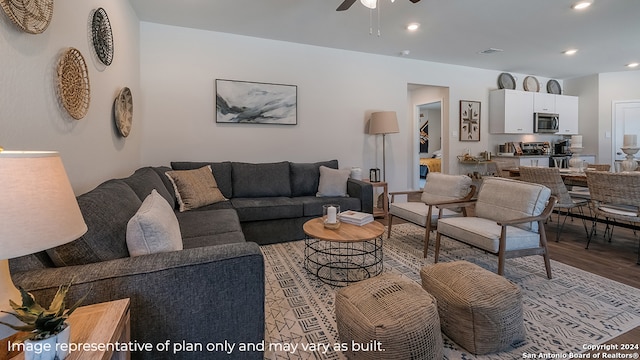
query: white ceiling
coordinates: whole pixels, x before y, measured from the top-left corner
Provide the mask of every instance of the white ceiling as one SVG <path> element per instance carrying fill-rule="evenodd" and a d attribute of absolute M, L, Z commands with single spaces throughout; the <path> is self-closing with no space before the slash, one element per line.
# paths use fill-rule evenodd
<path fill-rule="evenodd" d="M 408 58 L 561 79 L 607 72 L 630 71 L 625 65 L 631 62 L 640 62 L 640 0 L 595 0 L 593 5 L 584 11 L 571 10 L 571 5 L 577 0 L 423 0 L 414 5 L 408 0 L 380 0 L 380 36 L 378 37 L 377 13 L 366 8 L 358 1 L 349 10 L 341 12 L 334 11 L 343 0 L 129 0 L 140 19 L 145 21 L 299 43 L 398 57 L 403 50 L 410 50 Z M 411 22 L 418 22 L 422 25 L 416 33 L 409 33 L 404 27 Z M 489 48 L 497 48 L 505 51 L 486 55 L 478 53 Z M 561 53 L 568 48 L 579 48 L 578 54 L 567 56 Z M 369 35 L 370 15 L 373 20 L 373 35 Z"/>

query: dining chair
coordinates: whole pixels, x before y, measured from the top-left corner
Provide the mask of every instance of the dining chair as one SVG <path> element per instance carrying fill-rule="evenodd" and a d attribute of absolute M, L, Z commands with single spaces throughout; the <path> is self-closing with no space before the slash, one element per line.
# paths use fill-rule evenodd
<path fill-rule="evenodd" d="M 633 225 L 640 225 L 640 173 L 636 172 L 616 173 L 596 171 L 587 171 L 586 176 L 591 198 L 591 210 L 594 215 L 594 222 L 587 243 L 587 250 L 593 236 L 598 217 L 604 218 L 608 226 L 610 219 L 614 224 L 617 222 L 628 222 Z M 638 258 L 637 263 L 640 264 L 640 242 L 639 240 L 638 251 Z M 609 233 L 609 241 L 611 241 L 612 235 L 612 229 Z"/>
<path fill-rule="evenodd" d="M 469 201 L 475 193 L 476 188 L 472 183 L 471 178 L 465 175 L 452 175 L 433 172 L 428 172 L 423 190 L 389 192 L 391 204 L 390 202 L 388 221 L 388 237 L 391 237 L 393 218 L 397 217 L 417 225 L 425 227 L 424 248 L 424 257 L 427 257 L 428 249 L 430 240 L 429 235 L 431 230 L 435 230 L 439 214 L 438 205 Z M 445 209 L 442 213 L 443 217 L 459 216 L 464 215 L 464 209 L 456 208 L 458 209 Z M 408 201 L 402 202 L 396 202 L 396 196 L 406 196 Z M 411 201 L 419 195 L 421 201 Z"/>
<path fill-rule="evenodd" d="M 551 190 L 551 194 L 558 199 L 554 207 L 557 213 L 556 242 L 558 242 L 561 233 L 568 217 L 571 213 L 573 209 L 577 209 L 584 227 L 587 236 L 589 236 L 589 230 L 586 223 L 584 214 L 583 207 L 588 205 L 588 200 L 583 197 L 572 197 L 565 184 L 557 167 L 552 168 L 536 167 L 520 167 L 520 180 L 543 185 L 547 187 Z M 561 210 L 565 210 L 565 215 L 561 222 Z"/>
<path fill-rule="evenodd" d="M 587 169 L 592 169 L 596 171 L 610 171 L 611 165 L 609 164 L 587 164 Z"/>

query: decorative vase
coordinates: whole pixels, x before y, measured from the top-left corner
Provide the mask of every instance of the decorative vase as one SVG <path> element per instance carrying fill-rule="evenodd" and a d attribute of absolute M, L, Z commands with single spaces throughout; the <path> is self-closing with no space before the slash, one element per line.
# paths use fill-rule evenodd
<path fill-rule="evenodd" d="M 64 360 L 70 353 L 68 344 L 70 343 L 70 325 L 66 323 L 66 327 L 62 331 L 57 334 L 41 340 L 24 340 L 25 349 L 24 354 L 25 360 Z M 67 344 L 67 346 L 61 346 L 58 344 Z"/>
<path fill-rule="evenodd" d="M 624 148 L 623 146 L 622 150 L 626 155 L 626 156 L 625 160 L 623 160 L 621 165 L 622 169 L 622 171 L 626 172 L 635 171 L 638 166 L 637 162 L 634 158 L 634 154 L 638 152 L 640 148 Z"/>

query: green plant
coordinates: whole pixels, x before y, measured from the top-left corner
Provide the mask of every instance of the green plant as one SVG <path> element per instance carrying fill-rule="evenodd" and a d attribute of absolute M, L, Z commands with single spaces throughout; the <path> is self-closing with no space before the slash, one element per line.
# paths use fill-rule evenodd
<path fill-rule="evenodd" d="M 47 338 L 60 332 L 65 329 L 65 322 L 72 312 L 77 309 L 86 296 L 84 296 L 70 308 L 66 310 L 65 303 L 65 298 L 70 288 L 71 284 L 66 285 L 61 285 L 53 299 L 48 309 L 46 309 L 37 303 L 32 295 L 23 289 L 19 288 L 22 299 L 22 306 L 10 300 L 10 305 L 16 313 L 4 312 L 17 318 L 26 325 L 19 326 L 3 322 L 0 323 L 17 331 L 26 332 L 26 334 L 19 337 L 20 341 L 27 340 L 39 340 Z"/>

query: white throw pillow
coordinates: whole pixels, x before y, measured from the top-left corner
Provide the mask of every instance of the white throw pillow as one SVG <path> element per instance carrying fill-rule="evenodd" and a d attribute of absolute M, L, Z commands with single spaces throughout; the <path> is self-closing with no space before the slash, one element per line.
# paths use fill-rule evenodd
<path fill-rule="evenodd" d="M 342 170 L 329 168 L 324 166 L 319 167 L 320 174 L 318 190 L 316 197 L 332 197 L 334 196 L 347 197 L 347 182 L 350 175 L 350 170 L 346 169 Z"/>
<path fill-rule="evenodd" d="M 156 253 L 175 251 L 183 249 L 183 245 L 178 221 L 173 210 L 165 198 L 163 197 L 154 189 L 145 199 L 136 213 L 129 221 L 127 226 L 126 239 L 128 249 L 131 257 Z"/>

